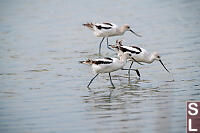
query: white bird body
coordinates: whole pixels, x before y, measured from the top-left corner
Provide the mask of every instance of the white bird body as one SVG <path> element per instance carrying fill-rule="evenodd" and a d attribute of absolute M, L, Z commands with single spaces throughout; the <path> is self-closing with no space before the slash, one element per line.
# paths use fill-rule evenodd
<path fill-rule="evenodd" d="M 105 37 L 118 36 L 123 35 L 126 31 L 130 31 L 130 26 L 127 24 L 122 25 L 124 26 L 118 27 L 116 24 L 112 23 L 94 23 L 96 24 L 90 23 L 86 23 L 88 24 L 82 24 L 85 26 L 94 31 L 94 35 L 97 37 Z"/>
<path fill-rule="evenodd" d="M 120 55 L 120 59 L 116 58 L 111 58 L 105 57 L 107 58 L 98 59 L 90 60 L 90 59 L 82 62 L 80 63 L 89 64 L 90 64 L 94 73 L 96 74 L 99 73 L 109 73 L 115 71 L 116 71 L 123 68 L 126 63 L 128 58 L 129 58 L 130 54 L 131 53 L 127 53 L 123 54 L 121 57 Z"/>
<path fill-rule="evenodd" d="M 116 58 L 111 58 L 107 57 L 102 59 L 98 59 L 92 60 L 89 59 L 85 61 L 80 61 L 80 63 L 88 64 L 91 65 L 93 72 L 96 73 L 96 76 L 92 79 L 88 85 L 88 88 L 92 82 L 98 75 L 98 74 L 103 73 L 109 73 L 110 81 L 113 87 L 114 87 L 114 84 L 112 82 L 110 73 L 114 71 L 116 71 L 120 69 L 124 69 L 123 68 L 125 65 L 127 61 L 127 59 L 131 57 L 131 54 L 128 52 L 126 52 L 120 56 L 120 59 Z"/>
<path fill-rule="evenodd" d="M 112 60 L 110 64 L 102 64 L 96 65 L 98 64 L 92 64 L 92 68 L 95 73 L 107 73 L 115 71 L 121 68 L 122 67 L 124 66 L 120 63 L 118 63 L 119 61 L 115 58 L 113 58 L 113 62 Z M 94 61 L 99 61 L 103 59 L 98 59 L 100 60 L 96 60 Z"/>
<path fill-rule="evenodd" d="M 157 54 L 155 53 L 149 53 L 146 49 L 139 47 L 141 48 L 134 46 L 121 46 L 121 50 L 123 48 L 124 50 L 123 52 L 120 50 L 118 50 L 118 53 L 117 51 L 119 58 L 126 50 L 126 52 L 130 51 L 131 54 L 134 59 L 138 62 L 140 62 L 149 63 L 149 64 L 153 62 L 156 58 L 153 56 Z M 132 60 L 131 58 L 130 60 Z"/>
<path fill-rule="evenodd" d="M 93 26 L 94 34 L 96 37 L 109 37 L 113 36 L 122 35 L 122 33 L 120 33 L 117 25 L 112 23 L 105 23 L 99 24 L 101 23 L 96 23 L 94 27 Z M 100 27 L 104 27 L 105 28 L 100 28 Z"/>
<path fill-rule="evenodd" d="M 146 50 L 143 48 L 138 47 L 134 46 L 126 46 L 122 45 L 122 40 L 117 40 L 116 43 L 116 45 L 110 45 L 118 54 L 119 57 L 123 55 L 123 53 L 128 52 L 132 53 L 131 54 L 131 58 L 132 56 L 131 61 L 133 62 L 137 62 L 137 63 L 141 62 L 148 63 L 150 64 L 156 60 L 160 62 L 167 71 L 169 72 L 162 62 L 160 56 L 157 52 L 150 53 Z M 133 64 L 131 64 L 130 69 L 132 65 Z"/>
<path fill-rule="evenodd" d="M 97 37 L 103 37 L 99 45 L 99 55 L 101 51 L 101 45 L 103 41 L 105 38 L 106 36 L 107 40 L 107 46 L 110 50 L 111 49 L 108 45 L 108 37 L 116 36 L 120 36 L 124 34 L 126 31 L 130 31 L 134 34 L 139 37 L 141 37 L 141 35 L 139 35 L 132 30 L 131 29 L 129 25 L 127 24 L 125 24 L 120 27 L 119 28 L 116 24 L 112 23 L 94 23 L 96 24 L 91 23 L 87 23 L 82 25 L 87 27 L 95 33 L 93 34 Z"/>

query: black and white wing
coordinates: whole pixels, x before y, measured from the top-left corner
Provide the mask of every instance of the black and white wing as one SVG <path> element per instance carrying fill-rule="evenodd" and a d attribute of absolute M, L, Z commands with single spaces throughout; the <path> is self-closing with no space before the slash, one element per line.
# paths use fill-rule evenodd
<path fill-rule="evenodd" d="M 117 28 L 117 25 L 116 24 L 104 22 L 105 23 L 96 23 L 94 28 L 97 30 L 102 30 L 100 31 L 107 30 L 105 31 L 115 29 Z"/>
<path fill-rule="evenodd" d="M 97 65 L 104 64 L 111 64 L 113 61 L 113 59 L 108 57 L 106 57 L 102 59 L 96 59 L 92 61 L 92 63 Z"/>
<path fill-rule="evenodd" d="M 140 54 L 142 51 L 142 49 L 138 47 L 134 46 L 120 46 L 119 49 L 124 53 L 125 52 L 129 52 L 133 54 Z"/>

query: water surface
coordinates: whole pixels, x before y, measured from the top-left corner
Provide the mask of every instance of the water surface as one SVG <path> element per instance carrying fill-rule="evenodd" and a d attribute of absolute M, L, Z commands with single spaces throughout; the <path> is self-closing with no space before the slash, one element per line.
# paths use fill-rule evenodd
<path fill-rule="evenodd" d="M 31 132 L 36 133 L 79 132 L 109 132 L 166 133 L 181 133 L 185 132 L 186 119 L 185 116 L 185 105 L 187 100 L 200 100 L 200 62 L 199 58 L 200 54 L 200 2 L 196 0 L 189 1 L 183 0 L 170 1 L 150 0 L 133 1 L 123 0 L 98 1 L 86 0 L 69 1 L 55 0 L 42 1 L 36 0 L 32 1 L 20 0 L 13 1 L 9 0 L 1 0 L 0 5 L 0 104 L 0 132 L 9 133 L 24 133 Z M 136 45 L 144 48 L 150 51 L 158 51 L 161 55 L 163 61 L 167 67 L 172 72 L 174 80 L 162 67 L 158 62 L 141 66 L 134 64 L 134 68 L 139 68 L 142 76 L 139 80 L 134 72 L 131 72 L 131 81 L 128 83 L 128 76 L 126 71 L 119 71 L 111 73 L 116 88 L 112 90 L 109 80 L 108 74 L 101 74 L 93 83 L 90 90 L 86 87 L 90 79 L 94 76 L 89 67 L 78 63 L 78 61 L 90 58 L 98 58 L 98 44 L 101 39 L 93 36 L 92 32 L 80 25 L 86 22 L 113 22 L 119 25 L 127 23 L 137 32 L 143 35 L 141 39 L 127 32 L 124 36 L 110 38 L 109 41 L 112 45 L 116 39 L 124 39 L 126 45 Z M 105 42 L 102 48 L 102 56 L 116 56 L 116 54 L 106 48 Z"/>

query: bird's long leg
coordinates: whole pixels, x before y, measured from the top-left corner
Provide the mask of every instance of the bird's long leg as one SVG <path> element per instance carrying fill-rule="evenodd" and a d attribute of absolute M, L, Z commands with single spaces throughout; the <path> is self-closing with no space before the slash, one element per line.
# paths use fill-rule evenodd
<path fill-rule="evenodd" d="M 133 61 L 132 61 L 128 71 L 129 78 L 130 80 L 130 70 L 133 64 Z"/>
<path fill-rule="evenodd" d="M 103 41 L 105 38 L 106 37 L 103 37 L 99 45 L 99 56 L 101 53 L 101 45 Z"/>
<path fill-rule="evenodd" d="M 92 82 L 99 74 L 96 74 L 95 77 L 92 78 L 87 87 L 89 88 L 89 87 Z"/>
<path fill-rule="evenodd" d="M 120 69 L 123 70 L 134 70 L 140 78 L 140 75 L 141 77 L 139 70 L 137 69 Z"/>
<path fill-rule="evenodd" d="M 107 48 L 113 51 L 115 51 L 113 49 L 109 47 L 108 40 L 108 36 L 107 38 Z"/>
<path fill-rule="evenodd" d="M 112 81 L 110 73 L 109 74 L 110 81 L 113 87 L 114 89 L 115 87 Z"/>

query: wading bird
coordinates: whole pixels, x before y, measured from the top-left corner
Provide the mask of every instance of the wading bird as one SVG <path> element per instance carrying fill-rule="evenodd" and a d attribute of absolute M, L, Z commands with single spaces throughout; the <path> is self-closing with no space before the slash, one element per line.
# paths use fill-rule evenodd
<path fill-rule="evenodd" d="M 101 59 L 97 59 L 93 60 L 89 59 L 85 61 L 80 61 L 80 63 L 87 64 L 91 65 L 93 72 L 97 74 L 92 78 L 87 87 L 89 88 L 90 85 L 95 78 L 101 73 L 109 73 L 109 76 L 111 84 L 113 87 L 114 89 L 115 87 L 113 83 L 111 78 L 111 74 L 110 73 L 114 71 L 116 71 L 120 69 L 124 70 L 123 69 L 123 68 L 127 61 L 127 59 L 132 58 L 130 52 L 125 52 L 122 54 L 121 55 L 119 59 L 117 58 L 112 58 L 106 57 Z"/>
<path fill-rule="evenodd" d="M 112 23 L 94 23 L 96 24 L 91 23 L 87 23 L 82 25 L 87 27 L 95 33 L 93 34 L 97 37 L 103 37 L 99 45 L 99 56 L 101 53 L 101 45 L 104 39 L 106 38 L 107 40 L 107 48 L 110 49 L 111 49 L 108 44 L 108 37 L 115 36 L 119 36 L 123 35 L 126 31 L 130 31 L 134 34 L 139 37 L 140 37 L 142 36 L 138 34 L 133 31 L 128 24 L 125 24 L 120 27 L 119 28 L 116 24 Z"/>
<path fill-rule="evenodd" d="M 130 58 L 131 60 L 132 61 L 128 71 L 129 77 L 130 79 L 130 72 L 133 62 L 137 62 L 137 63 L 141 62 L 150 64 L 154 62 L 155 60 L 160 62 L 165 69 L 166 71 L 170 73 L 168 69 L 166 68 L 161 60 L 161 58 L 159 54 L 159 53 L 156 52 L 150 53 L 146 50 L 145 49 L 134 46 L 126 46 L 122 45 L 122 40 L 117 40 L 116 43 L 116 45 L 110 45 L 114 50 L 115 51 L 117 52 L 119 57 L 123 55 L 123 53 L 127 52 L 131 53 L 131 57 L 133 58 Z M 139 63 L 142 65 L 144 64 Z"/>

